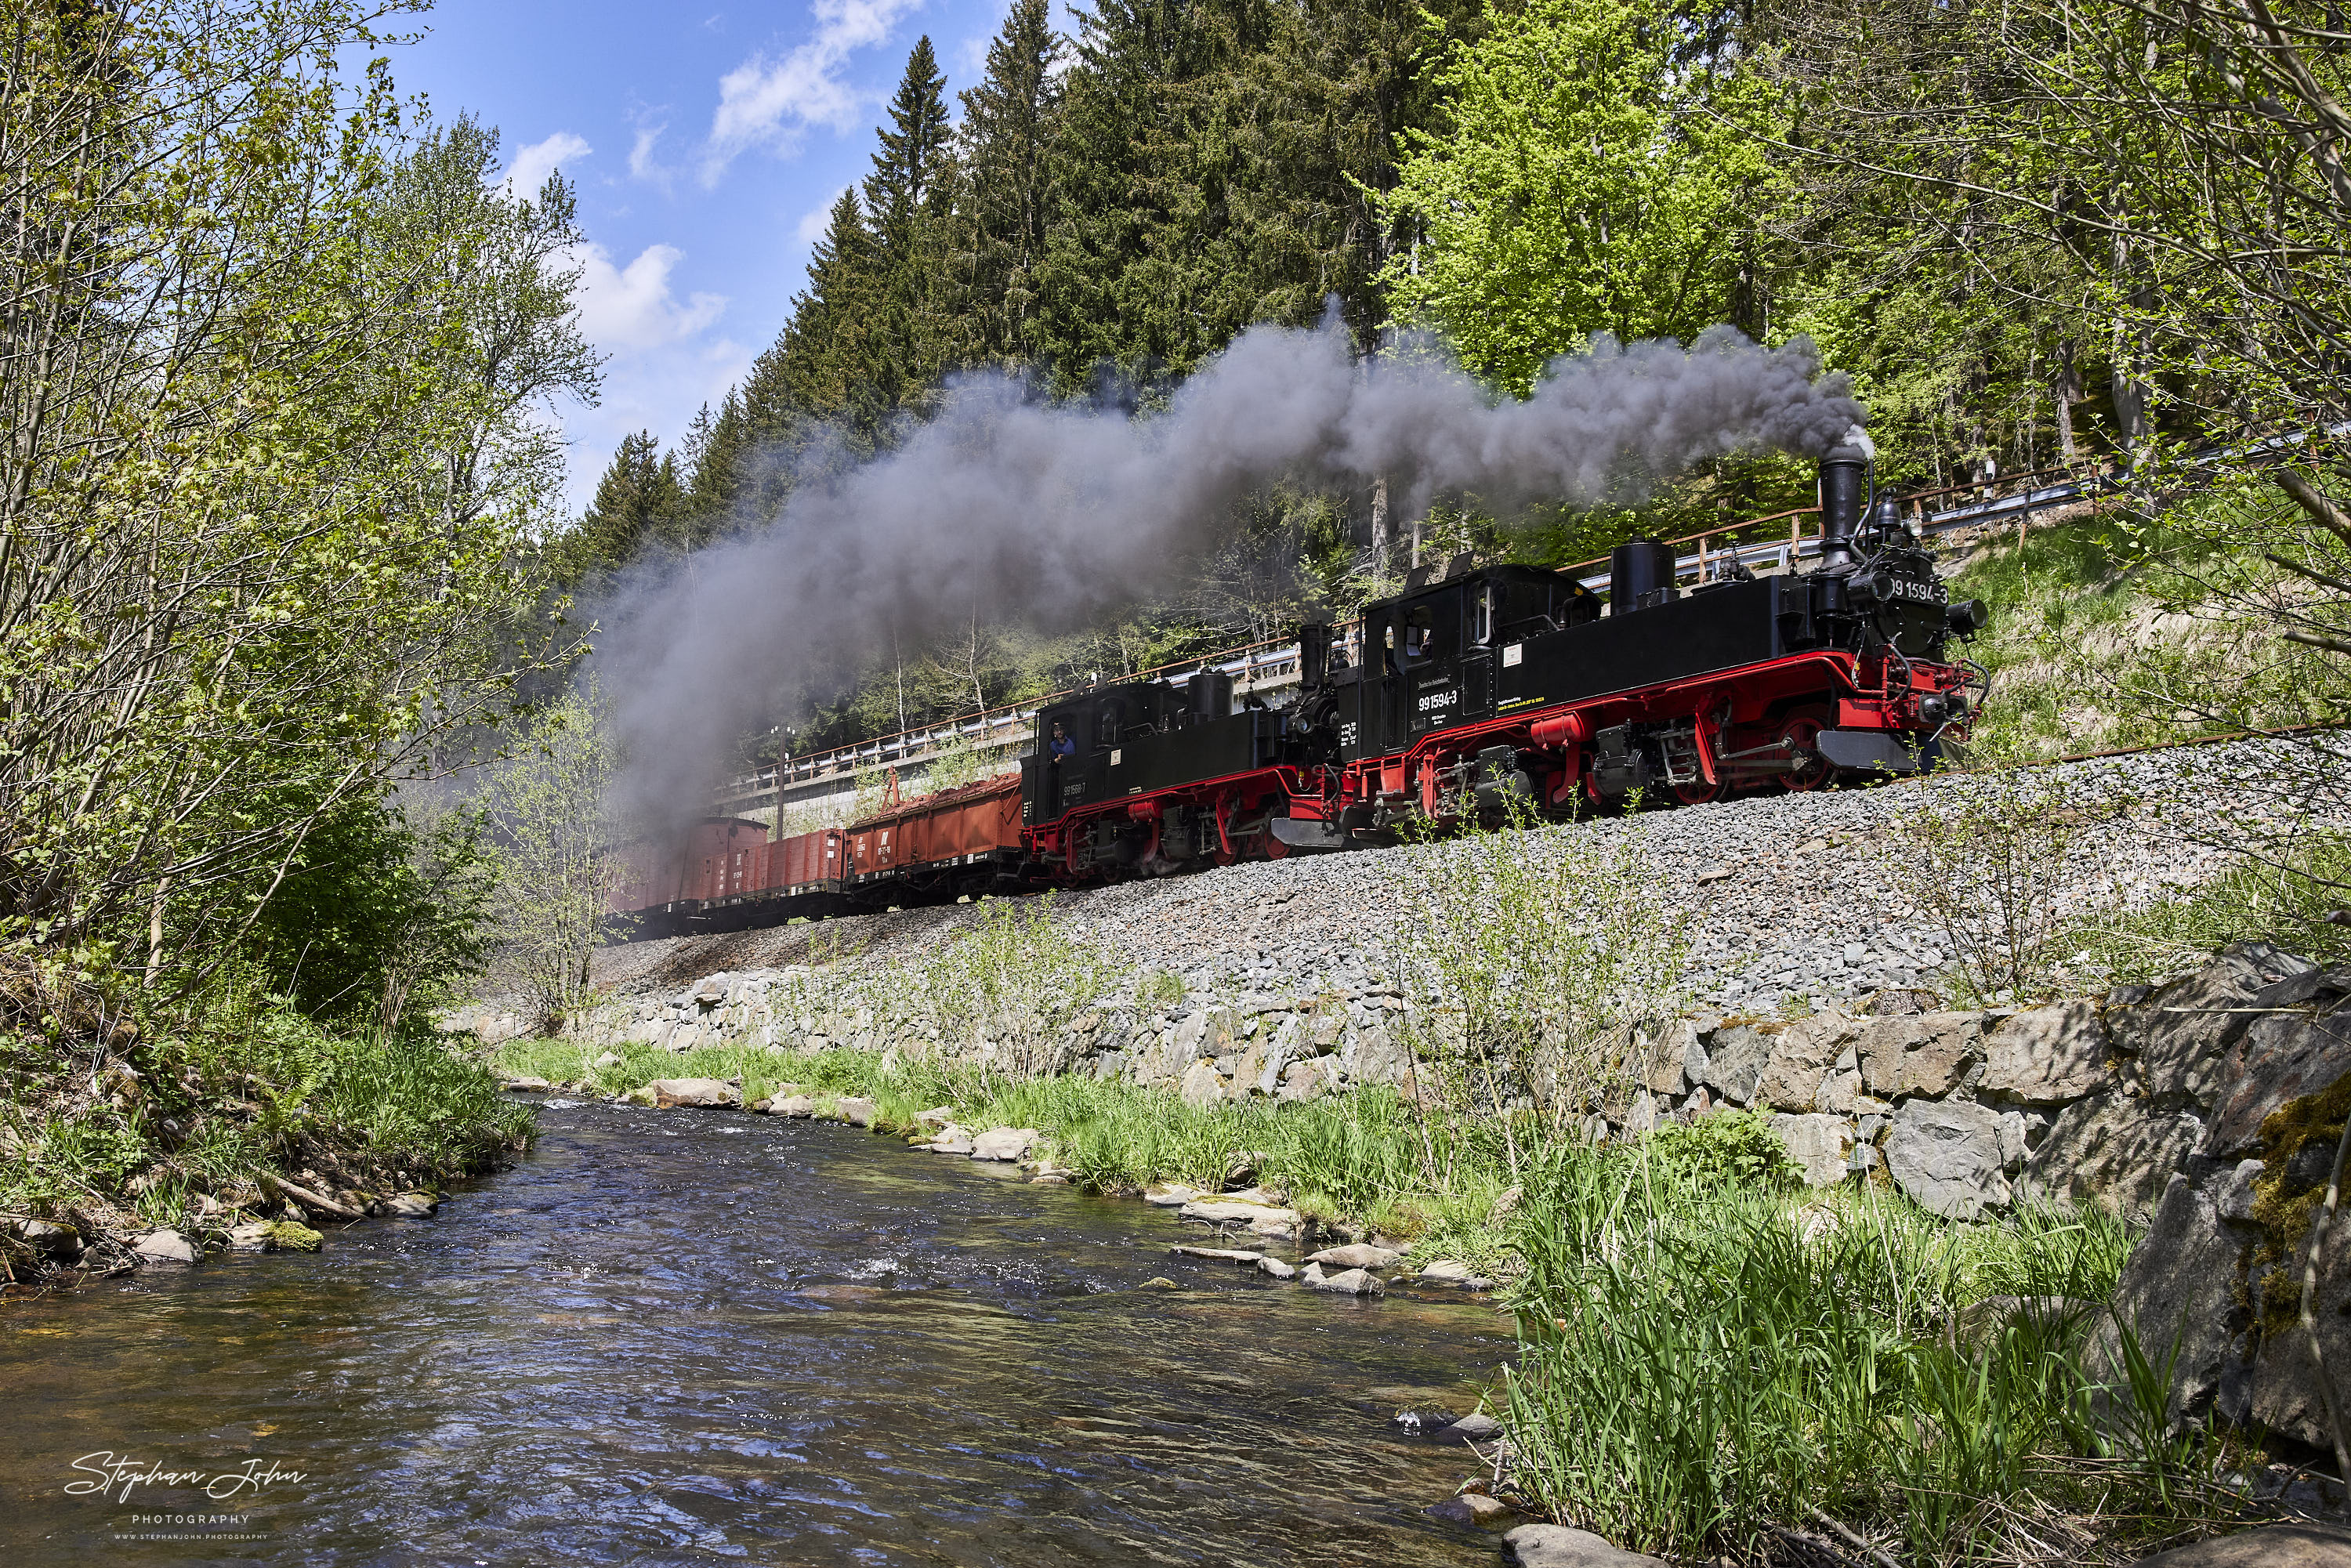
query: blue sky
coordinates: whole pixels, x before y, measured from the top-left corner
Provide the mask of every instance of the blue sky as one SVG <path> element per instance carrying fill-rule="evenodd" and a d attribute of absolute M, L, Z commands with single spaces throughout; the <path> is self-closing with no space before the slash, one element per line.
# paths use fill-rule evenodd
<path fill-rule="evenodd" d="M 467 110 L 500 130 L 511 172 L 530 190 L 555 166 L 575 183 L 587 246 L 582 327 L 609 358 L 601 407 L 562 411 L 571 445 L 569 505 L 582 506 L 622 435 L 643 427 L 672 444 L 705 400 L 715 403 L 782 328 L 826 212 L 841 189 L 867 173 L 875 128 L 916 37 L 928 32 L 948 78 L 948 99 L 974 82 L 1006 9 L 1000 0 L 805 0 L 761 6 L 632 5 L 624 0 L 446 0 L 421 19 L 422 39 L 387 50 L 402 94 L 426 94 L 436 119 Z"/>

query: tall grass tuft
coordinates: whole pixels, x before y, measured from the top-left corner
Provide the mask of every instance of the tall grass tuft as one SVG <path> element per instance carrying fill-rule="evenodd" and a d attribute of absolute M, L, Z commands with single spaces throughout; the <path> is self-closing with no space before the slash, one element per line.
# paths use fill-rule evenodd
<path fill-rule="evenodd" d="M 1800 1207 L 1763 1186 L 1645 1149 L 1552 1148 L 1531 1170 L 1509 1243 L 1526 1266 L 1519 1294 L 1522 1355 L 1505 1379 L 1514 1482 L 1542 1511 L 1639 1551 L 1756 1554 L 1792 1529 L 1813 1531 L 1823 1514 L 1918 1563 L 2010 1560 L 2016 1520 L 2116 1515 L 2171 1521 L 2210 1507 L 2210 1441 L 2170 1432 L 2162 1416 L 2168 1377 L 2125 1373 L 2145 1358 L 2127 1323 L 2108 1330 L 2122 1364 L 2102 1383 L 2088 1354 L 2127 1247 L 2117 1221 L 2030 1212 L 2004 1224 L 1950 1227 L 1898 1197 L 1853 1190 Z"/>

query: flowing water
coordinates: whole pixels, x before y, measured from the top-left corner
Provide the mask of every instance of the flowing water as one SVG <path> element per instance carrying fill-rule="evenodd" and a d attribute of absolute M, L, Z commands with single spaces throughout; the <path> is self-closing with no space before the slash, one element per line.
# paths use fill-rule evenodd
<path fill-rule="evenodd" d="M 1455 1300 L 1343 1301 L 1165 1252 L 1189 1235 L 1166 1211 L 1007 1181 L 991 1168 L 820 1124 L 554 1102 L 531 1155 L 421 1221 L 377 1220 L 333 1234 L 319 1257 L 236 1256 L 0 1310 L 0 1559 L 11 1564 L 118 1563 L 992 1564 L 1496 1564 L 1495 1543 L 1421 1516 L 1474 1469 L 1474 1458 L 1394 1428 L 1399 1406 L 1467 1408 L 1510 1350 L 1504 1315 Z M 1162 1274 L 1180 1291 L 1139 1289 Z"/>

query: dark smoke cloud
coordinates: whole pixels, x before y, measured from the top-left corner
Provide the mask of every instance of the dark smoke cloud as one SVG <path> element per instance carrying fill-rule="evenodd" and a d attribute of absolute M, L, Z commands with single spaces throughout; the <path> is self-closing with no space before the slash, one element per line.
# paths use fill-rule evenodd
<path fill-rule="evenodd" d="M 663 580 L 637 581 L 602 612 L 598 664 L 630 757 L 633 805 L 690 816 L 705 798 L 728 744 L 754 722 L 785 677 L 834 677 L 888 641 L 977 615 L 1061 630 L 1158 588 L 1190 552 L 1214 542 L 1240 498 L 1279 479 L 1358 492 L 1384 475 L 1397 516 L 1410 517 L 1439 496 L 1466 495 L 1501 516 L 1540 500 L 1582 503 L 1637 497 L 1648 481 L 1716 455 L 1770 449 L 1815 455 L 1866 417 L 1842 375 L 1823 376 L 1808 340 L 1765 350 L 1722 327 L 1691 343 L 1597 341 L 1589 352 L 1555 361 L 1530 399 L 1495 402 L 1475 381 L 1426 351 L 1357 361 L 1343 331 L 1260 328 L 1243 334 L 1148 417 L 1037 402 L 1017 381 L 984 374 L 955 382 L 939 413 L 883 458 L 841 472 L 804 474 L 779 517 L 742 528 Z"/>

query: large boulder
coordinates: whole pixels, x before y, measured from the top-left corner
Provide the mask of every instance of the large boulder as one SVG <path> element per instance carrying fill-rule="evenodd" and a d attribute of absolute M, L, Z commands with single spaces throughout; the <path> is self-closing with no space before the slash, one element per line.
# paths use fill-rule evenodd
<path fill-rule="evenodd" d="M 202 1257 L 199 1249 L 182 1233 L 173 1229 L 157 1229 L 137 1236 L 131 1244 L 131 1252 L 141 1265 L 192 1266 Z"/>
<path fill-rule="evenodd" d="M 1516 1568 L 1667 1568 L 1663 1559 L 1619 1549 L 1600 1536 L 1585 1531 L 1554 1524 L 1540 1523 L 1518 1526 L 1504 1536 L 1504 1544 Z"/>
<path fill-rule="evenodd" d="M 972 1141 L 971 1157 L 977 1160 L 1001 1162 L 1017 1162 L 1026 1158 L 1041 1135 L 1036 1128 L 999 1128 L 978 1134 Z"/>
<path fill-rule="evenodd" d="M 2092 1367 L 2105 1382 L 2120 1382 L 2124 1369 L 2114 1322 L 2131 1328 L 2144 1354 L 2158 1364 L 2171 1356 L 2173 1388 L 2168 1412 L 2174 1420 L 2206 1420 L 2217 1408 L 2229 1418 L 2242 1418 L 2246 1396 L 2241 1341 L 2250 1324 L 2239 1300 L 2246 1240 L 2223 1223 L 2210 1195 L 2201 1191 L 2183 1175 L 2170 1176 L 2148 1230 L 2134 1248 L 2120 1276 L 2113 1302 L 2113 1322 L 2102 1328 L 2089 1353 Z"/>
<path fill-rule="evenodd" d="M 2110 1091 L 2078 1101 L 2060 1112 L 2027 1159 L 2021 1185 L 2023 1197 L 2074 1207 L 2095 1205 L 2110 1209 L 2135 1223 L 2146 1222 L 2173 1174 L 2182 1168 L 2202 1134 L 2203 1124 L 2192 1112 L 2159 1109 L 2148 1097 Z"/>
<path fill-rule="evenodd" d="M 1403 1084 L 1413 1063 L 1409 1048 L 1384 1026 L 1375 1025 L 1361 1031 L 1352 1045 L 1343 1051 L 1341 1061 L 1353 1081 L 1360 1085 Z"/>
<path fill-rule="evenodd" d="M 2138 1560 L 2132 1568 L 2351 1568 L 2351 1531 L 2337 1526 L 2314 1523 L 2277 1524 L 2232 1535 L 2216 1537 Z"/>
<path fill-rule="evenodd" d="M 1916 1095 L 1944 1096 L 1960 1087 L 1980 1055 L 1982 1019 L 1979 1014 L 1963 1012 L 1886 1017 L 1870 1023 L 1859 1040 L 1858 1054 L 1864 1086 L 1869 1093 L 1887 1100 Z"/>
<path fill-rule="evenodd" d="M 1183 1076 L 1179 1092 L 1184 1103 L 1199 1109 L 1215 1103 L 1222 1097 L 1222 1082 L 1212 1061 L 1203 1059 L 1194 1062 Z"/>
<path fill-rule="evenodd" d="M 2112 1046 L 2094 1004 L 2077 1000 L 2029 1009 L 2002 1020 L 1983 1038 L 1985 1071 L 1976 1088 L 1980 1096 L 2037 1106 L 2053 1106 L 2074 1101 L 2105 1086 L 2112 1076 L 2107 1061 Z"/>
<path fill-rule="evenodd" d="M 1802 1170 L 1806 1186 L 1825 1186 L 1839 1184 L 1848 1176 L 1855 1140 L 1854 1124 L 1843 1116 L 1822 1113 L 1773 1115 L 1772 1123 L 1792 1157 Z"/>
<path fill-rule="evenodd" d="M 1885 1145 L 1886 1165 L 1899 1188 L 1924 1207 L 1941 1217 L 1971 1219 L 2009 1201 L 2011 1190 L 2003 1171 L 2000 1113 L 1978 1103 L 1913 1099 L 1901 1105 L 1894 1115 Z"/>
<path fill-rule="evenodd" d="M 2202 1105 L 2212 1105 L 2236 1087 L 2244 1064 L 2233 1050 L 2266 1008 L 2294 1004 L 2280 999 L 2309 986 L 2315 966 L 2262 942 L 2231 946 L 2205 962 L 2193 976 L 2119 1013 L 2111 1009 L 2108 1021 L 2136 1047 L 2146 1084 L 2155 1094 L 2183 1096 Z"/>
<path fill-rule="evenodd" d="M 1759 1103 L 1784 1112 L 1805 1113 L 1817 1109 L 1824 1080 L 1845 1050 L 1854 1043 L 1861 1030 L 1857 1021 L 1839 1014 L 1828 1013 L 1805 1018 L 1788 1026 L 1774 1038 L 1756 1091 Z"/>
<path fill-rule="evenodd" d="M 743 1101 L 740 1091 L 728 1083 L 710 1078 L 658 1079 L 644 1086 L 651 1092 L 653 1104 L 658 1108 L 739 1106 Z"/>
<path fill-rule="evenodd" d="M 1752 1026 L 1737 1025 L 1717 1031 L 1708 1049 L 1702 1082 L 1723 1100 L 1743 1106 L 1752 1102 L 1772 1051 L 1772 1039 Z"/>

